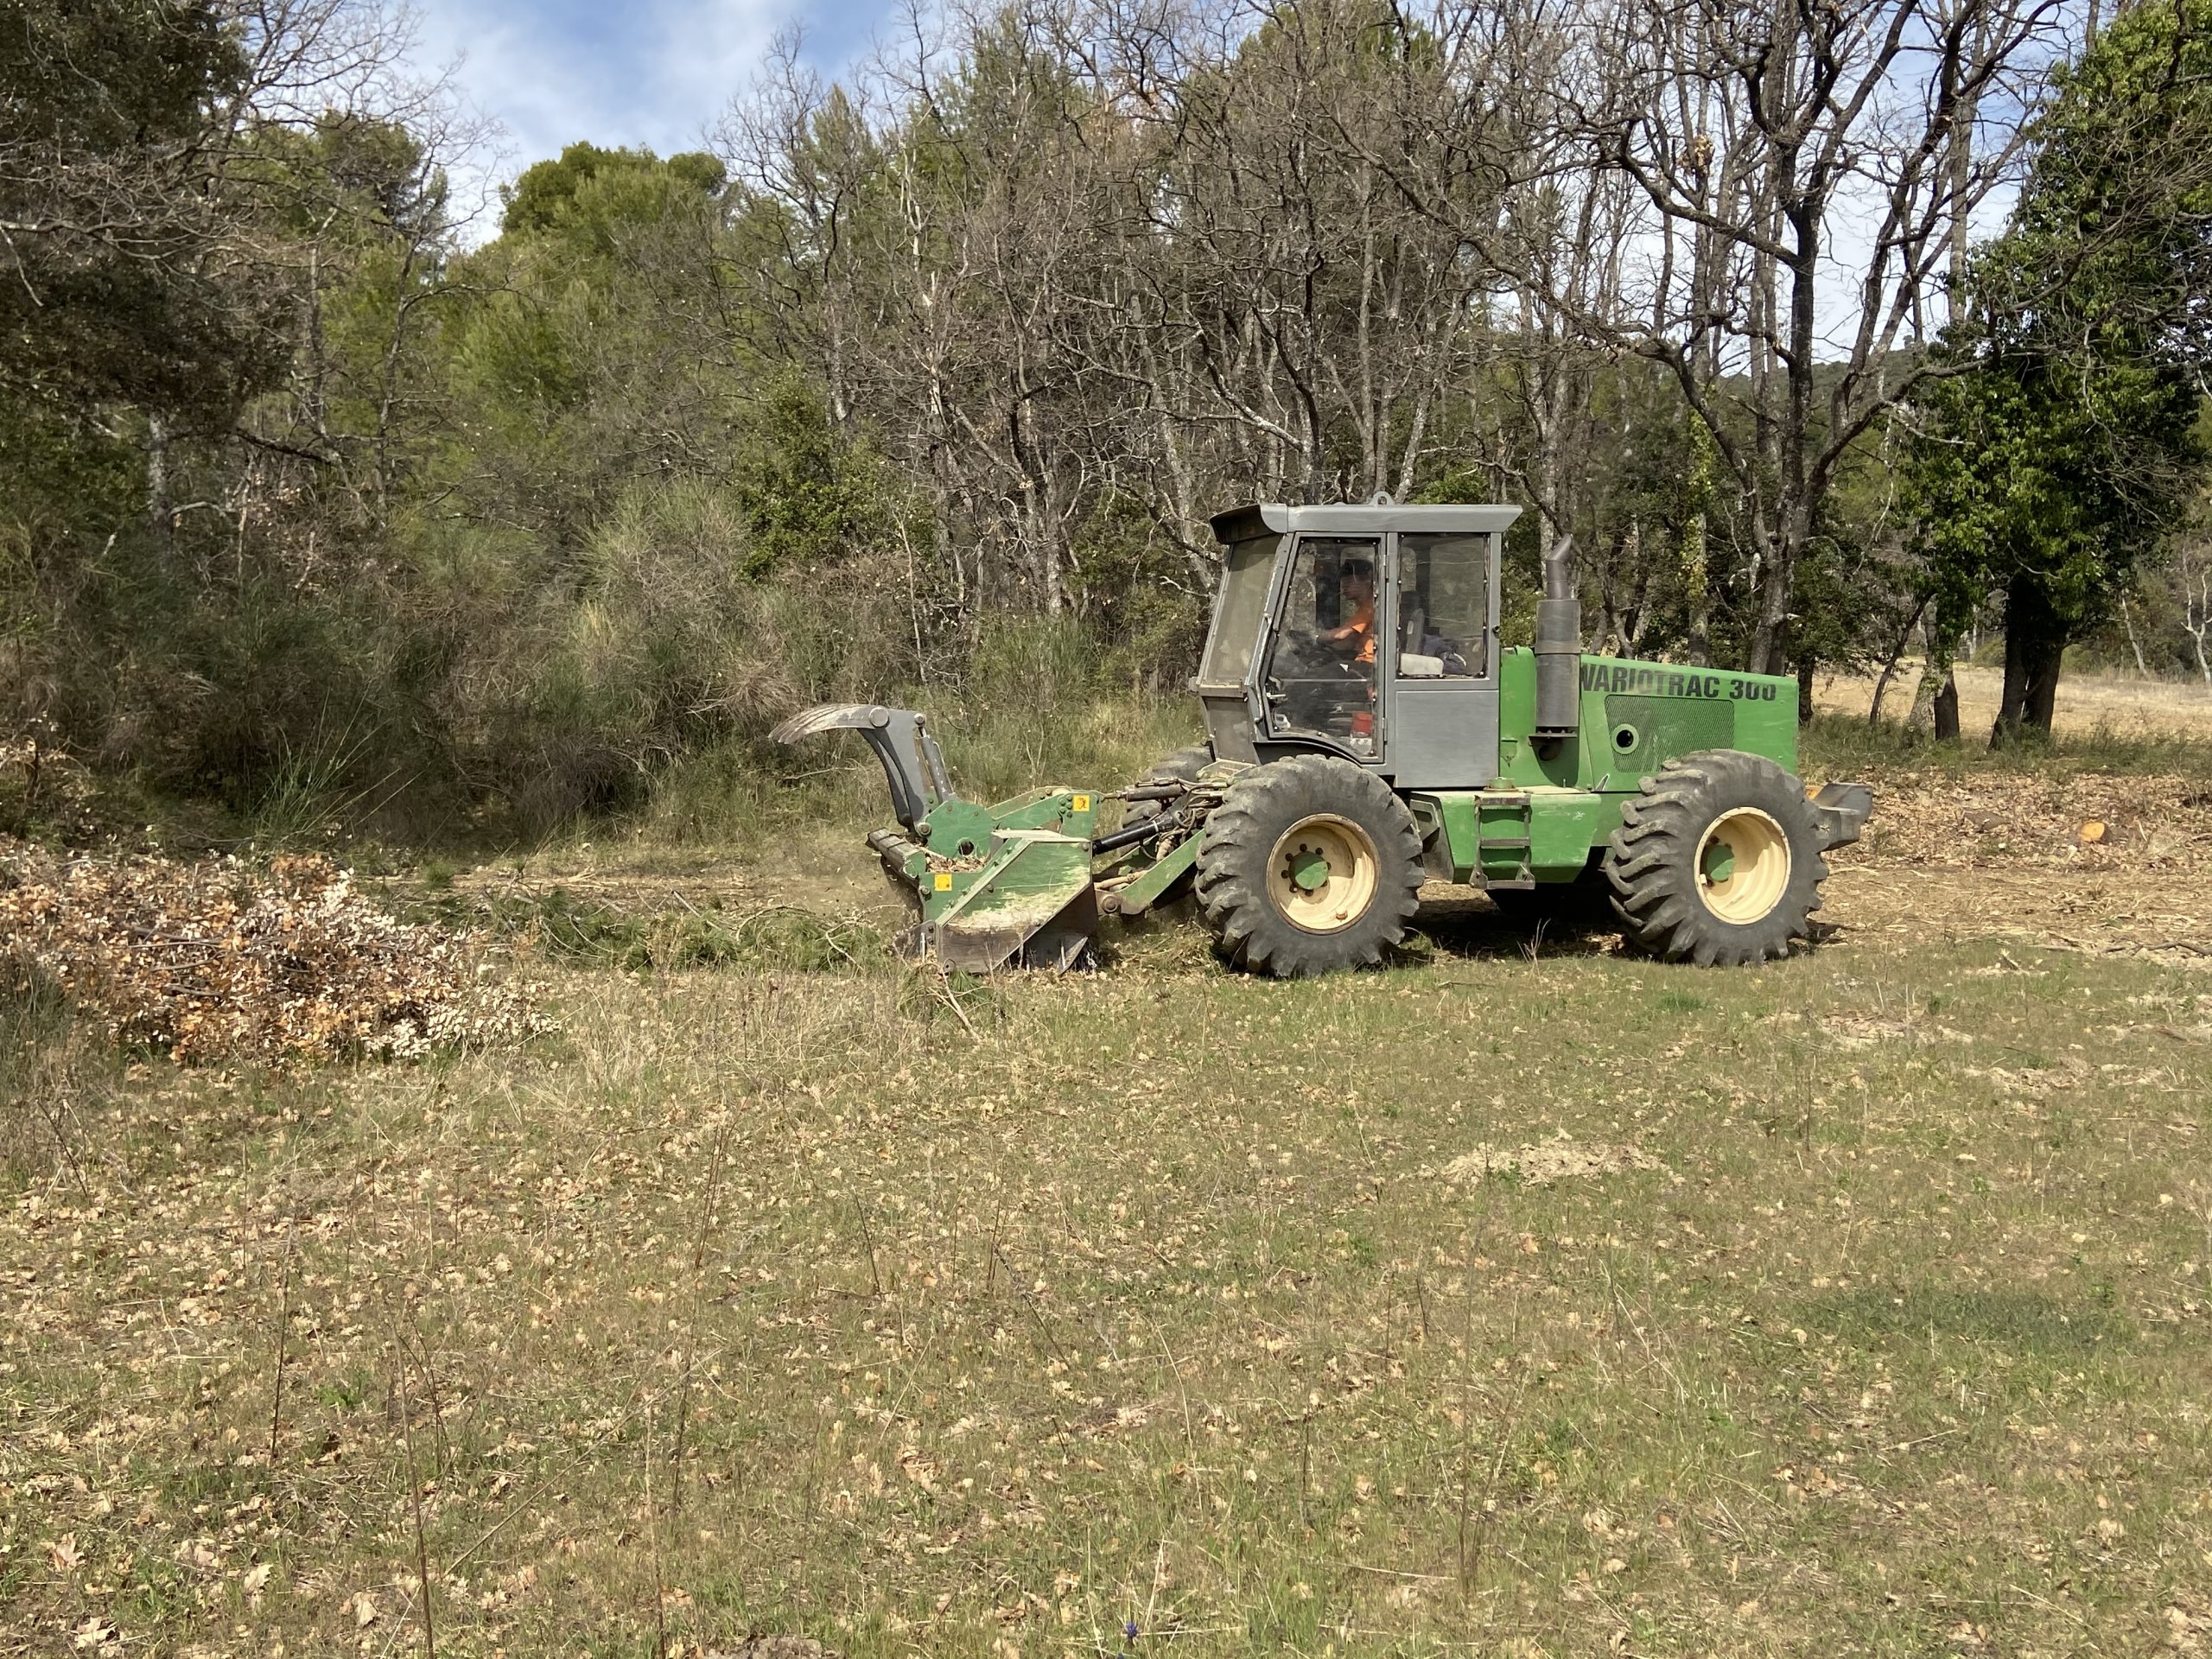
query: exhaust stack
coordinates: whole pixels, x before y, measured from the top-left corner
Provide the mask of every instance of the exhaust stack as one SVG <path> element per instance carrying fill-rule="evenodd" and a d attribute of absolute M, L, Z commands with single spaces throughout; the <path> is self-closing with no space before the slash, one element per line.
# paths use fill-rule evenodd
<path fill-rule="evenodd" d="M 1573 575 L 1573 537 L 1561 537 L 1543 561 L 1543 594 L 1537 605 L 1534 649 L 1536 678 L 1534 737 L 1555 742 L 1579 732 L 1580 607 Z"/>

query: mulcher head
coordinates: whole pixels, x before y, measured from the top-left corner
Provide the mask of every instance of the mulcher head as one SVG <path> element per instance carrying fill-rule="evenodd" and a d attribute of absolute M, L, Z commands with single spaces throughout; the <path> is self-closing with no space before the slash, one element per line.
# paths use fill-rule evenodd
<path fill-rule="evenodd" d="M 1046 787 L 991 806 L 964 801 L 952 789 L 941 754 L 920 713 L 877 705 L 830 704 L 807 709 L 780 724 L 771 735 L 779 743 L 837 730 L 855 730 L 868 741 L 886 772 L 895 815 L 906 834 L 879 830 L 868 838 L 892 880 L 915 897 L 921 919 L 900 942 L 910 955 L 933 958 L 946 967 L 982 973 L 1011 963 L 1066 969 L 1080 960 L 1098 922 L 1097 900 L 1091 878 L 1095 797 L 1087 791 Z"/>

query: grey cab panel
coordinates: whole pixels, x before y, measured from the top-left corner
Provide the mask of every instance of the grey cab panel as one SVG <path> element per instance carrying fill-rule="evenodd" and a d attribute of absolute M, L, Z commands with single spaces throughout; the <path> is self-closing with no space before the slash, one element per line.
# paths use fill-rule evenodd
<path fill-rule="evenodd" d="M 1480 786 L 1495 775 L 1500 715 L 1497 671 L 1499 530 L 1421 530 L 1399 531 L 1391 537 L 1389 613 L 1394 619 L 1383 700 L 1388 742 L 1382 766 L 1400 788 Z"/>

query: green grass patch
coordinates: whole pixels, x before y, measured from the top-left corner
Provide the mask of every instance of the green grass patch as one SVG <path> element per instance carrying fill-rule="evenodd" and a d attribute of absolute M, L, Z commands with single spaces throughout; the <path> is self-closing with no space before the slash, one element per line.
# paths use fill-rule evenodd
<path fill-rule="evenodd" d="M 810 972 L 885 969 L 896 962 L 889 933 L 867 922 L 836 918 L 795 906 L 769 905 L 739 912 L 712 899 L 704 905 L 637 911 L 573 893 L 561 884 L 521 892 L 454 893 L 450 872 L 438 879 L 426 873 L 416 893 L 400 893 L 396 906 L 403 915 L 457 928 L 479 928 L 521 944 L 548 962 L 635 973 L 709 969 Z"/>
<path fill-rule="evenodd" d="M 1802 1304 L 1804 1321 L 1861 1346 L 1879 1336 L 1931 1344 L 1950 1342 L 1986 1345 L 2007 1356 L 2111 1354 L 2131 1344 L 2136 1327 L 2114 1306 L 2108 1285 L 2088 1299 L 2069 1300 L 2024 1288 L 1964 1289 L 1948 1285 L 1897 1287 L 1872 1285 Z"/>

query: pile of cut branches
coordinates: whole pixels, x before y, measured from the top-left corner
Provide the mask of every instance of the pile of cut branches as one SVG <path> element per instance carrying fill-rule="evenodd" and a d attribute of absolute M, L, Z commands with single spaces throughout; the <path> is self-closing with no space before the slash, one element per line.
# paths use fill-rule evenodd
<path fill-rule="evenodd" d="M 438 1052 L 515 1042 L 549 1028 L 530 986 L 499 980 L 475 940 L 397 920 L 354 890 L 348 874 L 321 856 L 280 856 L 262 866 L 227 858 L 187 862 L 156 856 L 63 857 L 19 843 L 0 850 L 0 956 L 49 974 L 120 1043 L 164 1049 L 181 1063 L 245 1059 L 418 1058 Z"/>

